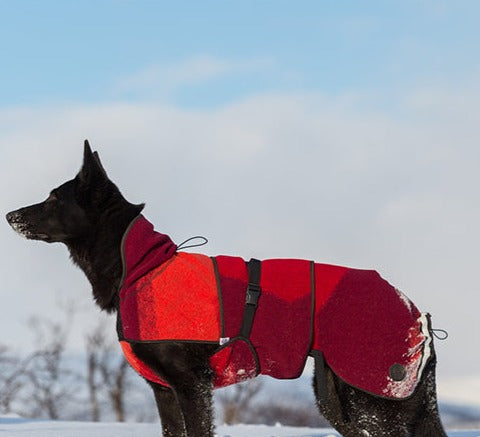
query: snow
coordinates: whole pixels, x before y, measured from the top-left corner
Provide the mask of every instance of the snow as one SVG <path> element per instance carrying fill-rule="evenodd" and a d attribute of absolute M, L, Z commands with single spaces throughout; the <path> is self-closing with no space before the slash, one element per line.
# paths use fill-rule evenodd
<path fill-rule="evenodd" d="M 410 313 L 412 313 L 412 303 L 408 297 L 401 291 L 399 289 L 395 288 L 395 290 L 401 300 L 407 308 Z"/>
<path fill-rule="evenodd" d="M 153 424 L 113 423 L 99 423 L 31 420 L 10 416 L 2 416 L 0 420 L 0 437 L 63 437 L 67 436 L 84 437 L 139 437 L 158 437 L 160 433 L 160 426 L 157 422 Z M 219 426 L 217 430 L 218 437 L 249 437 L 253 436 L 260 437 L 339 437 L 338 433 L 328 429 L 299 428 L 282 426 L 248 425 L 236 425 L 234 426 Z M 480 437 L 480 430 L 475 431 L 452 431 L 448 433 L 449 437 Z"/>

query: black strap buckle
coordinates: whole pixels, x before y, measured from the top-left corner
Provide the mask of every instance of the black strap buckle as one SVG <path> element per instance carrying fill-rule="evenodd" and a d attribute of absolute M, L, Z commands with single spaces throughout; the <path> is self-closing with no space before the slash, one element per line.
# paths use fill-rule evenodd
<path fill-rule="evenodd" d="M 246 294 L 246 304 L 249 305 L 257 306 L 261 291 L 261 287 L 257 284 L 249 283 L 248 286 Z"/>
<path fill-rule="evenodd" d="M 261 262 L 256 259 L 252 259 L 247 263 L 248 273 L 248 283 L 246 292 L 244 312 L 240 332 L 240 336 L 248 339 L 253 325 L 254 318 L 261 292 L 260 282 L 261 268 Z"/>

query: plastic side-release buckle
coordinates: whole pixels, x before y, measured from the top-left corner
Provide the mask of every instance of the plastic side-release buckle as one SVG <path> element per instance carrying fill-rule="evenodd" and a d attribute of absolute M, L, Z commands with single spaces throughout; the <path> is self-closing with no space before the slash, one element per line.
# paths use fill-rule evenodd
<path fill-rule="evenodd" d="M 257 284 L 249 283 L 248 286 L 246 294 L 246 304 L 249 305 L 257 306 L 258 305 L 258 301 L 261 293 L 261 289 L 259 285 Z"/>

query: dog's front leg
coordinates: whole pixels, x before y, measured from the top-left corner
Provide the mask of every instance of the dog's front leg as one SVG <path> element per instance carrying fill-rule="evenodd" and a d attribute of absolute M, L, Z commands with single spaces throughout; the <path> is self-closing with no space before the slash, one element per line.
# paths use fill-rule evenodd
<path fill-rule="evenodd" d="M 166 427 L 172 429 L 174 437 L 214 437 L 214 432 L 212 392 L 213 388 L 213 373 L 209 365 L 209 358 L 218 346 L 191 343 L 162 342 L 164 343 L 135 343 L 132 348 L 138 358 L 154 369 L 171 388 L 173 392 L 166 392 L 152 384 L 162 420 Z M 184 427 L 179 426 L 180 421 Z"/>
<path fill-rule="evenodd" d="M 212 382 L 208 379 L 191 379 L 183 381 L 174 388 L 183 414 L 186 429 L 188 437 L 213 437 L 215 429 L 213 415 L 213 407 Z"/>
<path fill-rule="evenodd" d="M 185 427 L 184 418 L 178 401 L 172 389 L 164 387 L 158 384 L 150 383 L 153 390 L 162 425 L 163 437 L 185 437 L 187 436 Z"/>

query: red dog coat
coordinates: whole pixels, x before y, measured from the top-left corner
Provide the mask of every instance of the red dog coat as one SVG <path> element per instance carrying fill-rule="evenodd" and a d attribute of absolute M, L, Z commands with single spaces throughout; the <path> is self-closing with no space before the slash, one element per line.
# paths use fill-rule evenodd
<path fill-rule="evenodd" d="M 135 356 L 131 347 L 131 343 L 172 341 L 212 343 L 220 345 L 210 361 L 215 376 L 214 387 L 221 387 L 247 379 L 260 373 L 281 379 L 298 377 L 302 372 L 308 355 L 321 352 L 328 366 L 348 384 L 378 396 L 399 399 L 410 396 L 416 387 L 430 354 L 429 320 L 407 298 L 372 270 L 361 270 L 297 260 L 275 259 L 261 261 L 260 283 L 261 292 L 248 339 L 240 335 L 245 306 L 246 292 L 249 279 L 245 261 L 239 257 L 219 256 L 212 258 L 198 254 L 177 253 L 176 246 L 167 236 L 154 231 L 153 226 L 142 215 L 131 223 L 122 241 L 122 255 L 124 272 L 120 293 L 118 335 L 125 356 L 134 369 L 148 380 L 168 386 L 153 370 Z"/>

